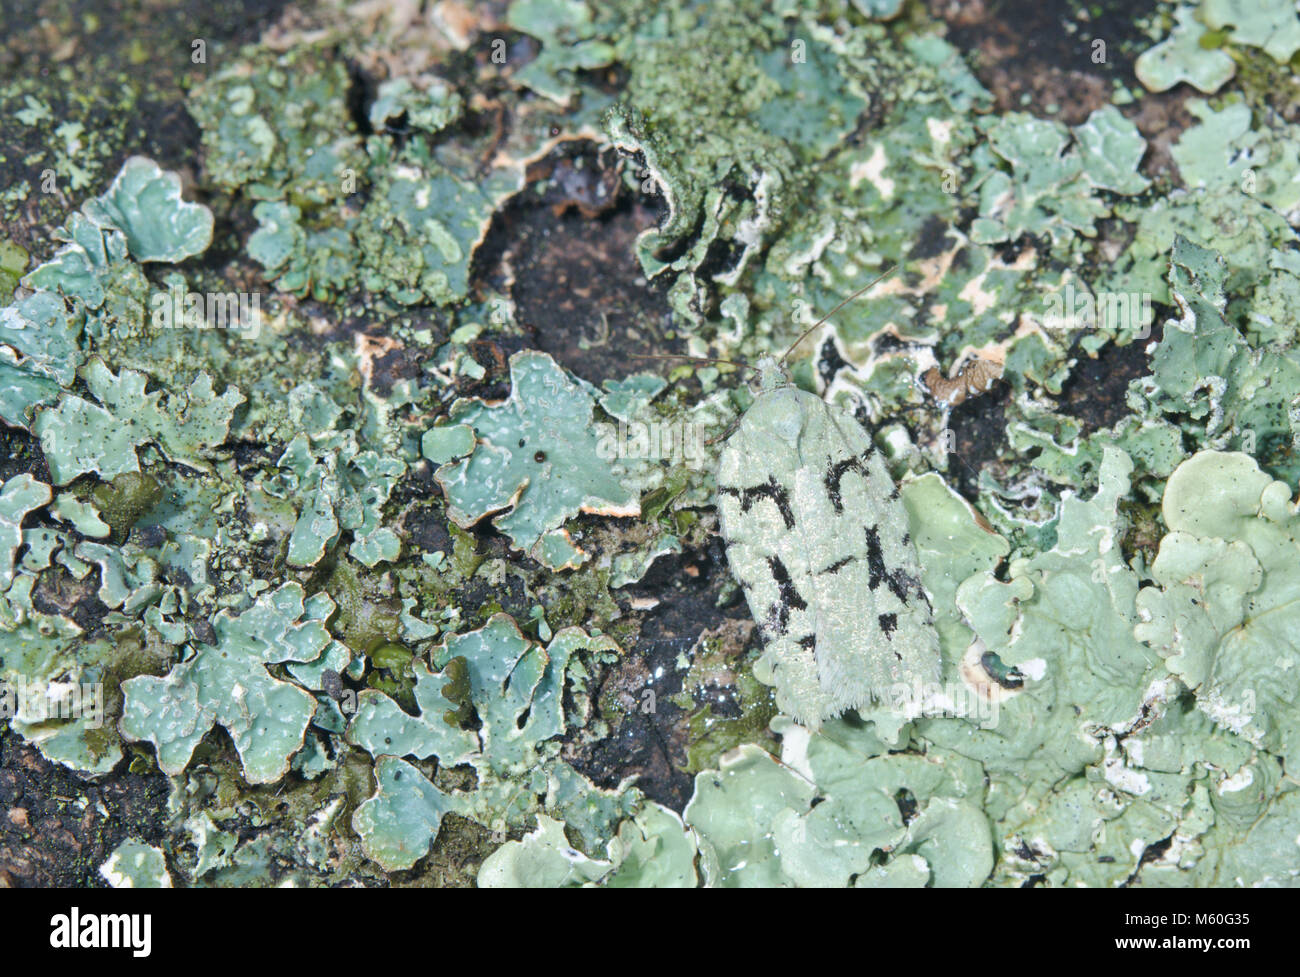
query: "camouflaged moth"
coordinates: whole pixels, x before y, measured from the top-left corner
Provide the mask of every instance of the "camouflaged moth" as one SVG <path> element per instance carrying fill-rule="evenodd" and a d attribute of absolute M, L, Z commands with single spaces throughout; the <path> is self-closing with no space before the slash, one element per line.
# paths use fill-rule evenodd
<path fill-rule="evenodd" d="M 765 645 L 754 674 L 775 687 L 778 707 L 812 729 L 848 709 L 861 708 L 940 677 L 939 641 L 899 493 L 868 433 L 852 415 L 795 386 L 781 359 L 769 356 L 758 362 L 758 395 L 723 446 L 717 479 L 720 526 L 731 570 L 741 584 Z M 871 286 L 875 281 L 843 302 L 822 321 Z"/>

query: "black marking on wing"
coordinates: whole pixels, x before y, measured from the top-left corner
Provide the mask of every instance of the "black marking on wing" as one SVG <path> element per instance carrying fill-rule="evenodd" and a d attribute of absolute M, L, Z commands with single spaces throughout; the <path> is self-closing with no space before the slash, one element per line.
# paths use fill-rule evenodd
<path fill-rule="evenodd" d="M 777 507 L 787 530 L 791 530 L 796 526 L 787 491 L 777 481 L 775 476 L 770 476 L 766 483 L 741 489 L 729 486 L 719 486 L 719 493 L 735 497 L 740 503 L 742 513 L 748 513 L 756 500 L 762 498 L 770 499 Z"/>
<path fill-rule="evenodd" d="M 818 575 L 837 573 L 841 569 L 855 560 L 854 556 L 850 555 L 845 557 L 826 567 L 819 571 Z"/>
<path fill-rule="evenodd" d="M 878 623 L 881 630 L 886 638 L 890 638 L 892 634 L 897 628 L 897 615 L 893 613 L 885 613 L 878 616 Z"/>
<path fill-rule="evenodd" d="M 870 447 L 859 456 L 844 459 L 834 464 L 829 468 L 825 477 L 825 486 L 836 515 L 843 514 L 843 504 L 841 494 L 841 483 L 845 474 L 851 471 L 857 472 L 863 479 L 869 481 L 869 475 L 865 462 L 871 455 L 874 449 Z"/>
<path fill-rule="evenodd" d="M 788 627 L 790 610 L 805 610 L 807 605 L 794 586 L 788 570 L 778 557 L 769 556 L 766 561 L 773 578 L 778 588 L 778 599 L 769 609 L 765 618 L 765 630 L 770 634 L 776 636 L 784 636 Z"/>
<path fill-rule="evenodd" d="M 925 602 L 926 606 L 933 615 L 933 607 L 930 602 L 929 598 L 920 582 L 914 578 L 908 577 L 918 596 Z"/>
<path fill-rule="evenodd" d="M 868 551 L 867 556 L 869 572 L 869 588 L 874 592 L 887 574 L 877 526 L 873 525 L 865 530 Z"/>
<path fill-rule="evenodd" d="M 805 650 L 811 651 L 815 650 L 816 644 L 816 637 L 812 633 L 799 638 L 797 642 L 799 646 Z"/>
<path fill-rule="evenodd" d="M 886 567 L 877 526 L 872 526 L 865 529 L 868 552 L 867 556 L 869 572 L 868 586 L 872 591 L 876 590 L 882 580 L 886 582 L 890 591 L 903 603 L 907 604 L 909 588 L 923 595 L 923 591 L 919 582 L 901 569 L 891 572 Z"/>

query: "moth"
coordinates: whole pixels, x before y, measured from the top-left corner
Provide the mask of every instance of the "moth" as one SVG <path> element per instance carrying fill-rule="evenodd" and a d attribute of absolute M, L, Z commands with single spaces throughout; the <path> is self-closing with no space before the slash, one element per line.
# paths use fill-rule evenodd
<path fill-rule="evenodd" d="M 741 585 L 765 646 L 754 672 L 760 680 L 775 687 L 778 707 L 802 724 L 817 729 L 822 720 L 916 689 L 918 683 L 938 683 L 940 668 L 939 642 L 900 494 L 870 436 L 854 416 L 795 386 L 784 364 L 789 350 L 779 359 L 767 355 L 756 364 L 758 395 L 722 448 L 717 478 L 717 506 L 730 569 Z M 827 314 L 814 328 L 871 286 L 872 282 Z"/>

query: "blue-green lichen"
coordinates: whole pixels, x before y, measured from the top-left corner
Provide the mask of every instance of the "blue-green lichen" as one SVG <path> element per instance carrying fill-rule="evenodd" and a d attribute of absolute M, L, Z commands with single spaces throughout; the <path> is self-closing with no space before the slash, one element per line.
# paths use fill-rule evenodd
<path fill-rule="evenodd" d="M 138 156 L 24 253 L 0 245 L 0 409 L 9 457 L 0 493 L 0 680 L 105 690 L 104 716 L 7 714 L 11 733 L 87 778 L 158 768 L 173 781 L 159 847 L 129 841 L 113 858 L 112 879 L 216 885 L 379 883 L 632 886 L 1289 885 L 1299 876 L 1294 668 L 1300 265 L 1295 258 L 1300 139 L 1268 86 L 1300 48 L 1292 4 L 1207 1 L 1156 11 L 1136 75 L 1153 92 L 1191 84 L 1191 125 L 1156 140 L 1148 122 L 1174 102 L 1125 91 L 1062 122 L 1032 97 L 1008 112 L 997 73 L 976 74 L 923 7 L 886 0 L 822 6 L 522 0 L 462 27 L 357 27 L 346 10 L 284 52 L 270 43 L 224 52 L 186 102 L 203 135 L 193 170 L 208 211 L 175 175 Z M 818 328 L 791 356 L 797 382 L 868 419 L 900 485 L 942 649 L 942 679 L 915 720 L 880 707 L 808 731 L 772 712 L 710 549 L 713 437 L 750 401 L 728 365 L 626 377 L 619 329 L 568 345 L 585 323 L 525 315 L 538 271 L 512 244 L 527 221 L 580 218 L 591 242 L 620 226 L 641 274 L 618 279 L 647 308 L 622 335 L 738 360 L 776 352 L 882 269 L 898 272 Z M 72 151 L 95 134 L 60 115 L 62 100 L 22 85 L 0 96 L 73 194 L 95 192 L 101 163 Z M 261 289 L 257 329 L 219 330 L 153 316 L 160 299 L 234 287 Z M 620 201 L 597 220 L 553 200 L 576 190 L 548 170 L 588 149 L 608 159 Z M 638 650 L 656 626 L 682 634 L 681 691 L 650 712 L 602 707 L 663 680 Z M 626 749 L 659 737 L 684 793 L 643 767 L 646 793 L 621 777 Z M 658 458 L 620 426 L 701 433 L 698 456 Z M 1123 369 L 1133 381 L 1096 397 L 1086 378 Z M 969 463 L 950 451 L 973 417 L 982 422 Z M 35 196 L 19 179 L 0 205 Z M 969 401 L 937 395 L 934 375 Z"/>

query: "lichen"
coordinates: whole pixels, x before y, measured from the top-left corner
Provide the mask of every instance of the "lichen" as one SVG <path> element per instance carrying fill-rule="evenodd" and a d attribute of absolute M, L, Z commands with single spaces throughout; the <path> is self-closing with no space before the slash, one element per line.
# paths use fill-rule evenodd
<path fill-rule="evenodd" d="M 511 357 L 511 398 L 499 406 L 465 403 L 452 406 L 451 420 L 474 429 L 478 442 L 468 459 L 441 467 L 436 475 L 449 501 L 448 517 L 467 529 L 492 512 L 509 511 L 491 520 L 521 549 L 544 561 L 555 554 L 537 545 L 560 528 L 565 520 L 582 512 L 618 516 L 639 515 L 637 500 L 614 476 L 607 461 L 599 456 L 593 422 L 594 391 L 570 378 L 546 355 L 528 352 Z"/>
<path fill-rule="evenodd" d="M 297 11 L 250 45 L 226 45 L 178 103 L 199 127 L 195 146 L 132 135 L 154 112 L 148 50 L 134 50 L 135 74 L 67 69 L 0 85 L 0 701 L 8 733 L 84 780 L 169 776 L 172 796 L 147 833 L 134 824 L 93 882 L 222 886 L 383 884 L 557 886 L 1290 886 L 1300 874 L 1294 682 L 1299 455 L 1300 137 L 1287 102 L 1300 28 L 1292 3 L 1201 0 L 1157 9 L 1119 53 L 1147 91 L 1103 87 L 1064 107 L 1019 92 L 1025 65 L 990 67 L 934 4 L 519 0 L 452 16 L 442 4 L 411 20 L 343 4 Z M 941 648 L 942 675 L 912 720 L 885 703 L 807 730 L 782 715 L 754 669 L 758 644 L 715 537 L 713 465 L 729 424 L 752 403 L 744 365 L 786 346 L 885 269 L 893 273 L 816 327 L 788 356 L 795 382 L 865 421 L 900 488 Z M 216 328 L 186 300 L 240 293 L 260 300 L 241 328 Z M 633 358 L 645 354 L 712 356 L 708 364 Z"/>
<path fill-rule="evenodd" d="M 585 668 L 579 652 L 595 665 L 616 648 L 610 640 L 593 638 L 577 629 L 562 630 L 544 647 L 525 638 L 507 615 L 497 614 L 482 628 L 449 638 L 432 656 L 442 667 L 435 673 L 422 664 L 416 664 L 414 696 L 419 715 L 412 718 L 384 693 L 363 691 L 347 739 L 379 759 L 376 793 L 357 810 L 353 823 L 368 853 L 389 870 L 407 868 L 424 855 L 438 833 L 444 814 L 454 811 L 497 830 L 515 826 L 538 809 L 537 797 L 554 794 L 553 807 L 579 820 L 583 807 L 601 793 L 555 758 L 546 745 L 569 727 L 563 700 L 566 685 L 571 686 L 581 714 Z M 437 759 L 440 770 L 467 764 L 475 770 L 477 782 L 472 791 L 443 792 L 404 757 Z M 625 811 L 637 796 L 632 792 L 610 798 L 614 811 Z M 478 718 L 476 730 L 464 726 L 470 708 Z"/>
<path fill-rule="evenodd" d="M 136 840 L 127 840 L 117 847 L 100 868 L 100 875 L 114 888 L 172 888 L 172 879 L 167 869 L 164 854 L 161 849 Z"/>
<path fill-rule="evenodd" d="M 246 779 L 252 784 L 279 780 L 287 771 L 291 756 L 301 747 L 303 735 L 316 710 L 316 700 L 303 688 L 271 676 L 265 666 L 287 662 L 311 662 L 324 654 L 332 641 L 324 623 L 335 607 L 324 593 L 305 600 L 301 585 L 288 582 L 236 615 L 223 611 L 212 620 L 217 642 L 190 649 L 186 658 L 163 678 L 140 676 L 123 683 L 124 700 L 121 733 L 130 740 L 149 740 L 157 749 L 159 768 L 172 775 L 183 772 L 200 741 L 214 724 L 222 725 L 233 738 Z"/>

